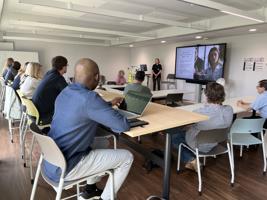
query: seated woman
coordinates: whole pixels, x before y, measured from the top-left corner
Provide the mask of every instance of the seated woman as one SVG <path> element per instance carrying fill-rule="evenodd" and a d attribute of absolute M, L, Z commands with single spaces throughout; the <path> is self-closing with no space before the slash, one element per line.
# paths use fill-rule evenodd
<path fill-rule="evenodd" d="M 20 89 L 20 83 L 23 82 L 26 77 L 25 73 L 27 65 L 29 62 L 26 62 L 24 66 L 21 68 L 20 69 L 13 82 L 12 87 L 15 91 L 16 90 Z"/>
<path fill-rule="evenodd" d="M 116 82 L 117 85 L 124 85 L 126 82 L 125 76 L 124 78 L 125 72 L 122 70 L 121 69 L 118 73 L 118 76 Z"/>
<path fill-rule="evenodd" d="M 259 81 L 257 86 L 256 87 L 258 94 L 259 94 L 254 102 L 250 103 L 244 102 L 243 100 L 239 100 L 237 103 L 237 106 L 241 107 L 249 111 L 251 110 L 258 111 L 260 115 L 260 117 L 267 119 L 267 79 L 265 79 L 260 81 Z M 267 120 L 266 120 L 263 127 L 266 128 L 267 128 Z M 253 116 L 255 117 L 251 117 L 251 118 L 255 118 L 258 116 Z"/>
<path fill-rule="evenodd" d="M 23 83 L 21 83 L 20 90 L 21 92 L 26 98 L 31 99 L 32 99 L 33 94 L 35 90 L 40 82 L 42 77 L 41 72 L 41 65 L 38 63 L 30 62 L 27 66 L 25 73 L 26 77 L 27 76 Z"/>
<path fill-rule="evenodd" d="M 173 134 L 173 147 L 178 148 L 181 143 L 185 143 L 193 149 L 197 148 L 196 147 L 196 137 L 201 130 L 208 130 L 225 128 L 230 127 L 233 117 L 233 110 L 231 106 L 227 105 L 221 105 L 225 99 L 225 94 L 223 86 L 215 82 L 211 82 L 206 85 L 205 94 L 207 99 L 207 103 L 203 107 L 198 109 L 193 112 L 195 112 L 208 116 L 209 120 L 197 123 L 186 127 L 187 130 L 175 129 L 171 130 L 176 132 L 176 134 Z M 194 154 L 190 151 L 184 148 L 182 149 L 181 156 L 181 160 L 186 163 L 185 167 L 193 170 L 197 171 L 196 160 Z M 199 147 L 199 151 L 204 152 L 208 152 L 218 144 L 215 143 L 208 144 L 204 144 Z"/>

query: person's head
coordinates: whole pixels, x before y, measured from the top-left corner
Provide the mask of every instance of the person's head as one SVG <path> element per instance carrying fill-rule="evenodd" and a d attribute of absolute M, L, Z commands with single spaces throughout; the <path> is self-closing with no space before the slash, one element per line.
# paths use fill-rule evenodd
<path fill-rule="evenodd" d="M 124 77 L 125 73 L 124 70 L 119 70 L 118 75 L 120 77 Z"/>
<path fill-rule="evenodd" d="M 198 47 L 195 47 L 195 63 L 198 57 Z"/>
<path fill-rule="evenodd" d="M 10 67 L 13 65 L 14 61 L 14 59 L 12 58 L 8 58 L 7 61 L 7 66 Z"/>
<path fill-rule="evenodd" d="M 257 91 L 259 94 L 260 94 L 266 91 L 267 91 L 267 79 L 266 79 L 259 81 L 257 87 L 256 85 Z"/>
<path fill-rule="evenodd" d="M 143 71 L 137 71 L 135 75 L 135 80 L 142 83 L 144 81 L 145 77 L 145 72 Z"/>
<path fill-rule="evenodd" d="M 96 88 L 99 82 L 99 77 L 100 77 L 98 65 L 92 60 L 88 58 L 82 58 L 76 63 L 75 68 L 75 73 L 74 75 L 75 83 L 79 83 L 87 87 L 88 89 L 93 90 Z"/>
<path fill-rule="evenodd" d="M 225 98 L 225 94 L 224 87 L 221 85 L 215 82 L 211 82 L 209 83 L 208 83 L 205 90 L 205 94 L 207 98 L 207 102 L 209 103 L 218 104 L 222 104 L 224 102 Z"/>
<path fill-rule="evenodd" d="M 27 75 L 33 78 L 40 79 L 42 78 L 41 68 L 42 66 L 38 63 L 34 62 L 30 62 L 27 66 L 25 73 L 25 75 Z"/>
<path fill-rule="evenodd" d="M 65 74 L 67 72 L 67 68 L 68 62 L 66 58 L 62 56 L 57 56 L 53 58 L 52 61 L 52 67 L 58 71 L 61 75 Z"/>
<path fill-rule="evenodd" d="M 18 61 L 15 61 L 13 65 L 13 69 L 15 69 L 17 71 L 20 69 L 21 65 Z"/>
<path fill-rule="evenodd" d="M 216 66 L 219 61 L 219 50 L 215 47 L 214 47 L 210 49 L 208 57 L 208 61 L 211 66 Z"/>
<path fill-rule="evenodd" d="M 21 75 L 25 73 L 27 66 L 29 63 L 30 62 L 26 62 L 24 65 L 24 66 L 21 67 L 19 71 L 19 75 Z"/>
<path fill-rule="evenodd" d="M 159 58 L 155 58 L 155 64 L 159 64 L 160 62 Z"/>

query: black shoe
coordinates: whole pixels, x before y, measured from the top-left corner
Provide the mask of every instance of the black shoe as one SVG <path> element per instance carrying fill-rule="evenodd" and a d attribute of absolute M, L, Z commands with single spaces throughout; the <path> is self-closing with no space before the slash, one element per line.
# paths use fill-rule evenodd
<path fill-rule="evenodd" d="M 103 191 L 103 190 L 97 188 L 95 184 L 93 185 L 86 185 L 85 189 L 81 194 L 79 198 L 79 200 L 101 200 L 101 195 Z"/>

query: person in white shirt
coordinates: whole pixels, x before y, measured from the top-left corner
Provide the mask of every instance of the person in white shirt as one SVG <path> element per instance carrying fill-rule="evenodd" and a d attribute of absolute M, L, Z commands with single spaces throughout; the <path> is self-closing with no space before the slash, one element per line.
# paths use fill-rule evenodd
<path fill-rule="evenodd" d="M 23 95 L 24 96 L 29 99 L 32 99 L 33 94 L 35 90 L 39 84 L 42 78 L 41 66 L 39 63 L 31 62 L 27 65 L 27 68 L 25 72 L 26 77 L 27 76 L 23 82 L 21 83 L 20 90 Z"/>

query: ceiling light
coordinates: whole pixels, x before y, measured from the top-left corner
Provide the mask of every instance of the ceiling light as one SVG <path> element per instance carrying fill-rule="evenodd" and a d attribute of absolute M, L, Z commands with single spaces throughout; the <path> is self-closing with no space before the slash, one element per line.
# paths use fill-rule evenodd
<path fill-rule="evenodd" d="M 130 44 L 129 47 L 134 47 L 134 45 L 132 44 Z"/>
<path fill-rule="evenodd" d="M 239 14 L 227 11 L 221 10 L 219 10 L 223 13 L 224 13 L 236 16 L 247 19 L 262 23 L 265 21 L 254 18 Z"/>
<path fill-rule="evenodd" d="M 166 41 L 162 40 L 161 43 L 166 43 Z"/>
<path fill-rule="evenodd" d="M 258 30 L 254 28 L 252 28 L 248 30 L 250 31 L 248 32 L 256 32 Z"/>
<path fill-rule="evenodd" d="M 203 37 L 201 36 L 196 36 L 195 39 L 201 39 Z"/>

